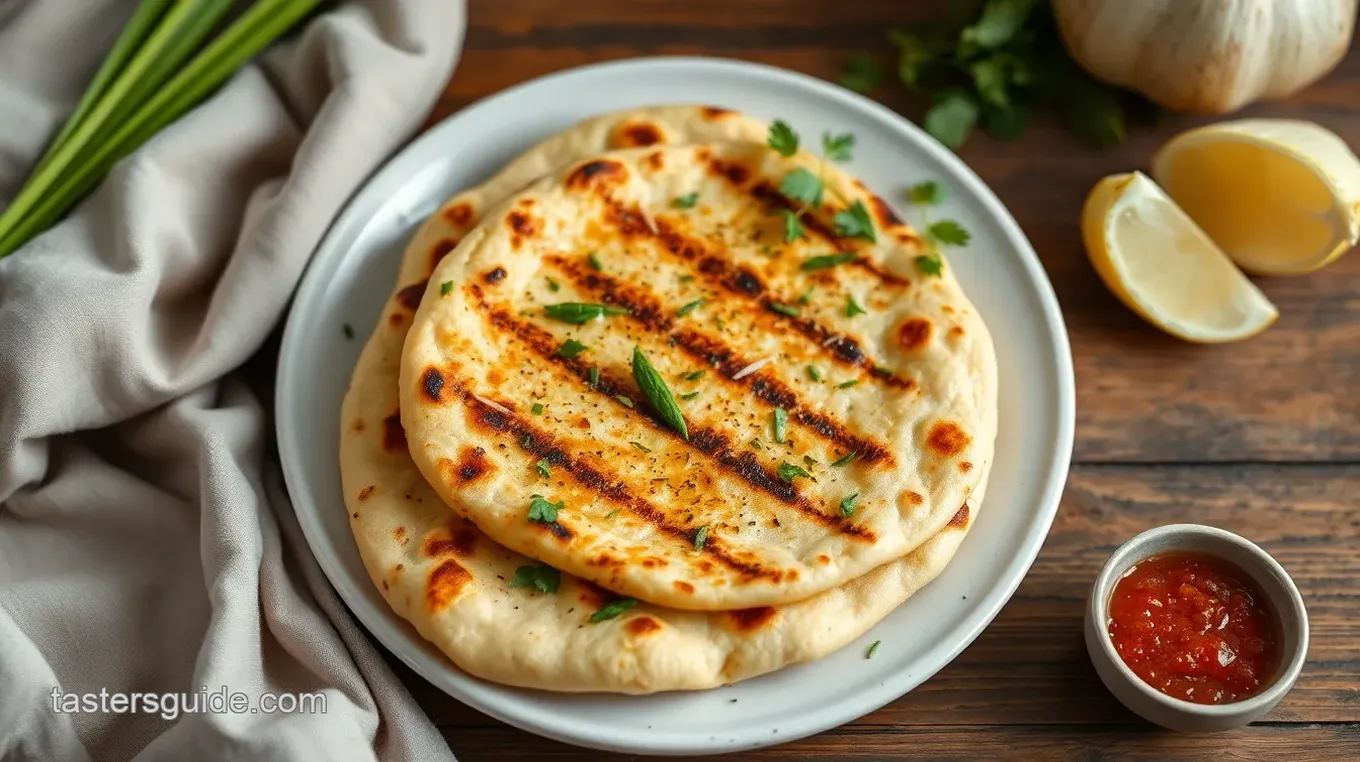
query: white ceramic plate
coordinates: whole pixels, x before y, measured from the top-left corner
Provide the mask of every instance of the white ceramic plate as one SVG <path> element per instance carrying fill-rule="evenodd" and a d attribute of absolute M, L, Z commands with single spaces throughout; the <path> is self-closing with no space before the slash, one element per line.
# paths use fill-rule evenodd
<path fill-rule="evenodd" d="M 691 754 L 751 749 L 813 734 L 858 718 L 913 689 L 949 662 L 990 622 L 1026 574 L 1051 524 L 1065 479 L 1073 440 L 1074 388 L 1069 346 L 1057 302 L 1036 255 L 1004 207 L 966 166 L 924 133 L 886 108 L 832 84 L 778 69 L 745 63 L 699 58 L 652 58 L 584 67 L 528 82 L 471 106 L 426 132 L 375 175 L 334 224 L 299 288 L 283 340 L 277 386 L 278 443 L 290 496 L 310 546 L 338 593 L 375 637 L 419 674 L 461 701 L 520 728 L 575 744 L 630 753 Z M 944 574 L 855 643 L 826 658 L 718 690 L 640 697 L 558 694 L 502 687 L 463 674 L 385 605 L 363 568 L 349 530 L 338 474 L 338 411 L 363 339 L 346 340 L 341 326 L 349 324 L 366 337 L 389 293 L 402 250 L 418 223 L 455 191 L 474 185 L 536 141 L 598 113 L 636 106 L 698 102 L 787 120 L 812 143 L 825 130 L 854 133 L 857 141 L 850 170 L 886 199 L 901 199 L 905 185 L 930 178 L 947 184 L 951 197 L 938 214 L 957 219 L 973 233 L 969 247 L 950 251 L 950 263 L 994 335 L 1001 379 L 997 456 L 978 521 Z M 863 658 L 868 644 L 883 641 L 872 662 Z"/>

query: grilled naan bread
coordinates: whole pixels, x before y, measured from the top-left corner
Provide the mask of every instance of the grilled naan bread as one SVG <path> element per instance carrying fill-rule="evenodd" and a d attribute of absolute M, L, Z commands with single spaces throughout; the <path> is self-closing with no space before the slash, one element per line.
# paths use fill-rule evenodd
<path fill-rule="evenodd" d="M 343 406 L 340 465 L 345 497 L 356 544 L 376 587 L 394 610 L 468 673 L 507 684 L 553 690 L 641 693 L 714 687 L 829 654 L 866 630 L 943 570 L 972 523 L 981 500 L 981 488 L 943 531 L 912 554 L 841 587 L 794 606 L 723 613 L 684 612 L 640 604 L 616 618 L 592 624 L 591 615 L 617 598 L 611 593 L 565 574 L 555 595 L 511 584 L 522 567 L 540 568 L 532 560 L 497 545 L 466 520 L 455 517 L 423 479 L 408 454 L 398 410 L 397 382 L 402 343 L 421 288 L 436 263 L 477 221 L 484 203 L 497 200 L 489 187 L 517 189 L 530 179 L 513 176 L 519 167 L 556 166 L 629 143 L 624 125 L 652 125 L 658 142 L 711 138 L 716 130 L 745 130 L 753 141 L 763 140 L 765 125 L 747 118 L 708 109 L 669 107 L 606 116 L 583 123 L 539 145 L 479 189 L 458 195 L 429 220 L 408 247 L 394 291 L 358 362 Z"/>
<path fill-rule="evenodd" d="M 627 596 L 682 610 L 728 610 L 793 603 L 843 584 L 910 552 L 943 529 L 977 487 L 991 460 L 995 431 L 996 367 L 989 333 L 946 266 L 941 277 L 925 277 L 915 264 L 924 244 L 883 202 L 834 166 L 803 154 L 785 157 L 758 143 L 725 143 L 627 149 L 588 159 L 534 184 L 488 215 L 430 277 L 404 347 L 400 383 L 401 418 L 413 460 L 443 499 L 500 544 Z M 806 236 L 786 244 L 787 211 L 799 206 L 778 191 L 784 178 L 800 169 L 826 182 L 821 204 L 799 212 Z M 809 269 L 833 253 L 854 261 Z"/>

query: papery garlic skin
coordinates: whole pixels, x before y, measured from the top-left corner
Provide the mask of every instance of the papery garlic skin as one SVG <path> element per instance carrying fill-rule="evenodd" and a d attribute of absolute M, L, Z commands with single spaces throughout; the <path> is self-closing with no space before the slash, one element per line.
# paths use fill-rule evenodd
<path fill-rule="evenodd" d="M 1288 96 L 1322 77 L 1336 66 L 1350 47 L 1359 0 L 1053 0 L 1053 8 L 1065 43 L 1072 57 L 1098 79 L 1140 92 L 1170 110 L 1219 114 L 1233 112 L 1258 99 Z"/>

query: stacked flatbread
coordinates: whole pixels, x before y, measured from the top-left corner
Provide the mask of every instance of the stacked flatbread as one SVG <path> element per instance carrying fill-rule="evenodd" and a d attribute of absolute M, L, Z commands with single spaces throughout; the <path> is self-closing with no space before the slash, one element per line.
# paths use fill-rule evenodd
<path fill-rule="evenodd" d="M 991 463 L 996 424 L 996 368 L 989 333 L 946 265 L 937 277 L 917 266 L 925 245 L 880 199 L 824 157 L 767 146 L 768 124 L 732 111 L 679 105 L 611 114 L 580 124 L 532 148 L 484 185 L 454 197 L 422 226 L 406 252 L 394 292 L 359 361 L 342 409 L 341 475 L 355 541 L 373 580 L 392 608 L 461 668 L 486 680 L 550 690 L 636 693 L 716 687 L 825 655 L 855 639 L 941 572 L 975 518 Z M 820 182 L 820 199 L 787 183 Z"/>

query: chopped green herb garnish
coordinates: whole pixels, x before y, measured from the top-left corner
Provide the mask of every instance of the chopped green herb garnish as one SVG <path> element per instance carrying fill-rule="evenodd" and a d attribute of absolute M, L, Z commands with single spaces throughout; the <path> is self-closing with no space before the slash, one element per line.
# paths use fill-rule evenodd
<path fill-rule="evenodd" d="M 811 467 L 816 467 L 820 465 L 820 462 L 810 456 L 806 455 L 803 458 L 804 463 Z"/>
<path fill-rule="evenodd" d="M 853 451 L 830 463 L 832 467 L 841 467 L 846 465 L 853 461 L 857 456 L 857 452 Z"/>
<path fill-rule="evenodd" d="M 784 444 L 786 440 L 788 417 L 787 411 L 780 407 L 776 407 L 773 411 L 772 417 L 773 425 L 773 437 L 776 443 Z"/>
<path fill-rule="evenodd" d="M 932 224 L 928 229 L 928 233 L 932 239 L 947 245 L 960 246 L 966 245 L 970 239 L 970 235 L 968 231 L 956 222 L 952 220 L 942 220 Z"/>
<path fill-rule="evenodd" d="M 782 120 L 775 120 L 770 126 L 767 139 L 767 145 L 782 156 L 791 156 L 797 152 L 799 144 L 798 136 L 787 123 Z"/>
<path fill-rule="evenodd" d="M 772 302 L 767 305 L 770 310 L 791 317 L 800 317 L 800 312 L 796 307 L 776 302 Z"/>
<path fill-rule="evenodd" d="M 693 391 L 679 395 L 679 399 L 687 401 L 695 398 L 701 395 L 701 391 Z"/>
<path fill-rule="evenodd" d="M 545 306 L 544 311 L 545 315 L 559 321 L 575 325 L 580 325 L 597 318 L 629 314 L 627 309 L 612 305 L 570 302 Z"/>
<path fill-rule="evenodd" d="M 752 440 L 750 444 L 753 448 L 759 450 L 763 449 L 761 442 L 758 438 Z"/>
<path fill-rule="evenodd" d="M 839 509 L 842 516 L 848 518 L 855 512 L 859 497 L 859 492 L 847 496 L 840 502 Z"/>
<path fill-rule="evenodd" d="M 848 161 L 852 158 L 851 154 L 855 143 L 855 138 L 853 134 L 848 133 L 837 135 L 828 132 L 823 134 L 822 139 L 823 156 L 833 161 Z"/>
<path fill-rule="evenodd" d="M 930 255 L 919 255 L 914 258 L 914 262 L 917 268 L 923 275 L 941 277 L 943 270 L 943 260 L 937 255 L 932 254 Z"/>
<path fill-rule="evenodd" d="M 791 484 L 795 478 L 800 477 L 810 478 L 812 475 L 799 465 L 783 462 L 778 469 L 778 475 L 780 479 Z"/>
<path fill-rule="evenodd" d="M 560 285 L 557 281 L 550 277 L 546 277 L 545 279 L 548 287 L 550 291 L 554 292 L 558 292 L 560 289 Z"/>
<path fill-rule="evenodd" d="M 865 659 L 872 659 L 879 647 L 882 641 L 875 641 L 869 648 L 866 653 Z"/>
<path fill-rule="evenodd" d="M 677 310 L 677 316 L 683 317 L 694 311 L 705 303 L 705 299 L 701 298 L 687 303 Z"/>
<path fill-rule="evenodd" d="M 570 359 L 574 358 L 589 347 L 574 339 L 568 338 L 558 350 L 556 354 L 559 356 Z"/>
<path fill-rule="evenodd" d="M 843 87 L 862 94 L 870 92 L 881 84 L 884 74 L 883 66 L 869 54 L 861 52 L 854 55 L 847 61 L 838 81 Z"/>
<path fill-rule="evenodd" d="M 836 214 L 833 219 L 837 234 L 841 236 L 860 238 L 876 243 L 876 232 L 868 210 L 860 200 L 856 200 L 849 208 Z"/>
<path fill-rule="evenodd" d="M 644 445 L 637 441 L 631 441 L 630 445 L 641 452 L 646 453 L 650 453 L 653 451 Z"/>
<path fill-rule="evenodd" d="M 615 517 L 622 510 L 617 508 L 605 515 L 604 519 L 611 519 Z"/>
<path fill-rule="evenodd" d="M 912 186 L 908 191 L 908 198 L 913 204 L 922 205 L 936 205 L 942 203 L 947 195 L 944 186 L 933 180 L 928 180 Z"/>
<path fill-rule="evenodd" d="M 452 292 L 454 285 L 452 281 L 446 281 L 442 283 L 441 282 L 440 291 L 441 296 L 446 296 Z"/>
<path fill-rule="evenodd" d="M 539 475 L 546 479 L 551 477 L 551 463 L 546 459 L 541 459 L 536 463 L 536 468 Z"/>
<path fill-rule="evenodd" d="M 812 295 L 815 289 L 815 286 L 809 286 L 807 290 L 798 298 L 797 303 L 804 306 L 810 303 Z"/>
<path fill-rule="evenodd" d="M 705 547 L 708 531 L 708 526 L 707 525 L 699 527 L 694 536 L 693 545 L 695 550 L 701 551 Z"/>
<path fill-rule="evenodd" d="M 823 182 L 820 178 L 804 168 L 796 168 L 784 176 L 779 188 L 779 192 L 786 197 L 798 201 L 806 207 L 816 207 L 821 205 L 824 187 Z"/>
<path fill-rule="evenodd" d="M 636 606 L 638 600 L 631 598 L 620 598 L 608 604 L 597 611 L 589 617 L 589 622 L 593 624 L 615 618 Z"/>
<path fill-rule="evenodd" d="M 821 370 L 816 365 L 807 365 L 806 370 L 808 375 L 814 382 L 820 382 L 824 380 L 824 376 Z"/>
<path fill-rule="evenodd" d="M 635 380 L 650 406 L 666 424 L 679 433 L 685 440 L 689 439 L 688 429 L 682 413 L 670 390 L 662 378 L 638 347 L 635 347 L 632 358 L 632 369 Z"/>
<path fill-rule="evenodd" d="M 683 380 L 688 381 L 696 381 L 700 379 L 705 375 L 706 371 L 702 369 L 686 373 L 682 377 Z"/>
<path fill-rule="evenodd" d="M 541 415 L 544 411 L 544 406 L 540 403 L 534 403 L 531 408 L 532 414 L 537 415 Z"/>
<path fill-rule="evenodd" d="M 528 516 L 529 520 L 544 523 L 556 523 L 558 511 L 563 510 L 565 505 L 564 500 L 554 504 L 546 500 L 542 495 L 534 494 L 531 498 Z"/>
<path fill-rule="evenodd" d="M 600 379 L 600 371 L 598 367 L 592 366 L 588 372 L 588 381 L 591 387 L 598 387 Z"/>
<path fill-rule="evenodd" d="M 559 588 L 561 577 L 560 571 L 544 564 L 526 565 L 518 567 L 514 577 L 509 583 L 511 588 L 533 588 L 545 594 L 555 594 Z"/>
<path fill-rule="evenodd" d="M 628 397 L 624 395 L 614 395 L 615 399 L 626 407 L 630 409 L 634 409 L 634 404 L 632 400 Z"/>
<path fill-rule="evenodd" d="M 845 313 L 846 317 L 852 317 L 863 314 L 867 314 L 867 312 L 855 299 L 852 295 L 847 295 L 846 302 Z"/>
<path fill-rule="evenodd" d="M 351 340 L 355 338 L 355 331 L 353 327 L 349 324 L 345 323 L 342 327 L 343 334 L 347 340 Z"/>
<path fill-rule="evenodd" d="M 687 209 L 693 208 L 696 204 L 699 196 L 698 192 L 692 192 L 688 194 L 674 198 L 671 203 L 672 208 Z"/>
<path fill-rule="evenodd" d="M 725 331 L 725 323 L 721 317 L 715 317 L 714 321 L 716 328 L 720 331 Z"/>
<path fill-rule="evenodd" d="M 597 271 L 603 271 L 603 266 L 602 262 L 598 256 L 597 252 L 592 251 L 587 256 L 587 261 L 592 268 Z"/>
<path fill-rule="evenodd" d="M 855 386 L 860 382 L 856 379 L 852 379 L 841 383 L 837 385 L 837 389 L 845 389 L 850 388 Z"/>
<path fill-rule="evenodd" d="M 781 209 L 776 213 L 784 219 L 784 242 L 791 243 L 801 238 L 806 234 L 797 212 L 789 209 Z"/>
<path fill-rule="evenodd" d="M 843 264 L 855 261 L 860 255 L 856 252 L 843 252 L 829 255 L 821 255 L 813 257 L 803 262 L 802 269 L 806 271 L 831 268 Z"/>

